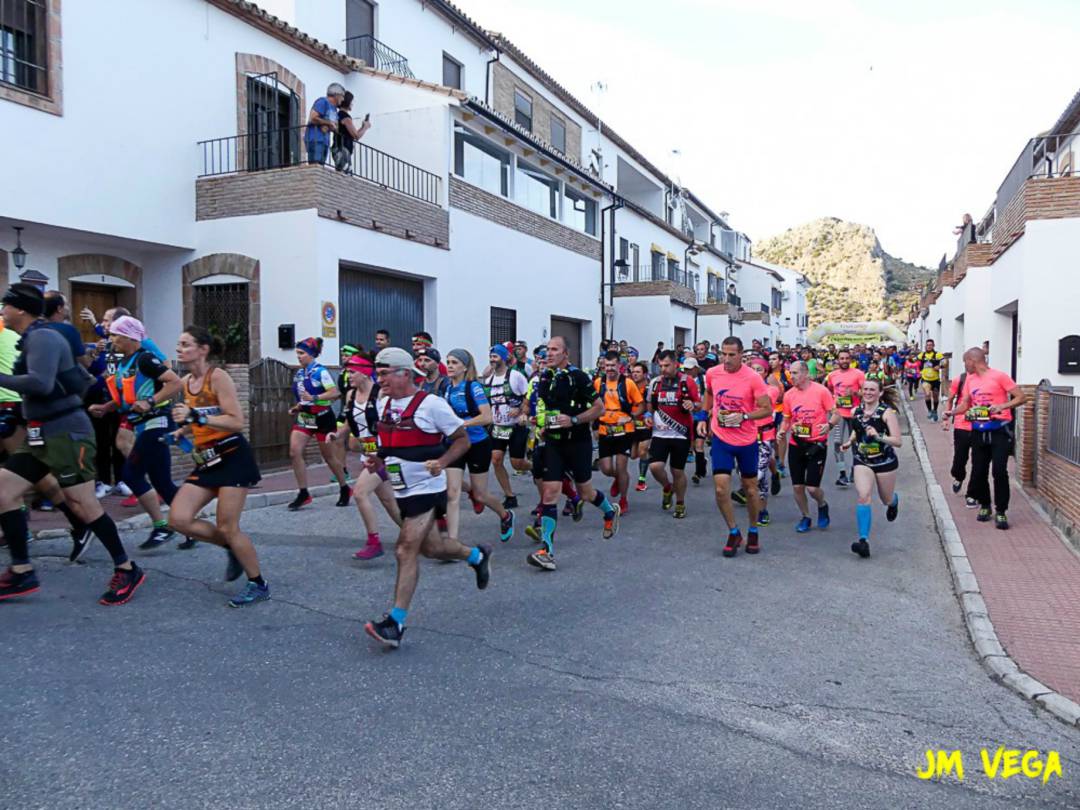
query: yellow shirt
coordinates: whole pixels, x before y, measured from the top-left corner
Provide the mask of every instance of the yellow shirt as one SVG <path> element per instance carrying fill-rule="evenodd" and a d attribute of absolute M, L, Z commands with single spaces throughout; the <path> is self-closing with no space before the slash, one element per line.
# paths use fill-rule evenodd
<path fill-rule="evenodd" d="M 21 336 L 13 330 L 2 326 L 2 321 L 0 321 L 0 373 L 11 375 L 13 366 L 19 352 L 15 348 Z M 0 388 L 0 402 L 21 402 L 21 395 L 8 389 Z"/>
<path fill-rule="evenodd" d="M 922 364 L 921 376 L 924 381 L 932 382 L 940 380 L 940 366 L 942 365 L 944 358 L 943 354 L 936 352 L 923 352 L 918 355 L 918 358 Z"/>

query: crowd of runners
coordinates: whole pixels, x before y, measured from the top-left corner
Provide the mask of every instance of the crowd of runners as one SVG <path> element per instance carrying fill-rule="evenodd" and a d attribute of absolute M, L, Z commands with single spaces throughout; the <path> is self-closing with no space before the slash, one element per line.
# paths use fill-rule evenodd
<path fill-rule="evenodd" d="M 366 633 L 390 648 L 400 645 L 419 575 L 419 557 L 467 562 L 481 591 L 490 583 L 493 543 L 466 544 L 461 536 L 463 493 L 477 514 L 492 513 L 491 539 L 507 543 L 517 534 L 519 505 L 510 476 L 531 475 L 537 493 L 522 532 L 534 546 L 522 564 L 555 572 L 560 517 L 579 524 L 593 506 L 603 539 L 612 539 L 630 512 L 630 491 L 656 490 L 655 508 L 677 520 L 712 526 L 716 514 L 688 515 L 686 491 L 711 475 L 717 509 L 727 531 L 720 531 L 722 557 L 762 552 L 761 528 L 772 525 L 768 504 L 788 486 L 801 516 L 793 531 L 803 533 L 831 525 L 824 481 L 830 454 L 837 468 L 836 488 L 856 488 L 856 531 L 849 548 L 861 558 L 869 558 L 875 496 L 889 522 L 898 516 L 899 397 L 922 397 L 930 420 L 954 427 L 953 491 L 981 510 L 978 518 L 1008 529 L 1008 457 L 1012 450 L 1012 413 L 1025 397 L 1009 376 L 988 367 L 983 349 L 968 350 L 940 409 L 948 361 L 932 344 L 914 346 L 744 346 L 739 338 L 656 351 L 648 362 L 623 340 L 603 344 L 594 369 L 575 367 L 560 335 L 530 350 L 524 342 L 496 344 L 479 356 L 462 347 L 440 352 L 428 332 L 414 334 L 406 350 L 379 329 L 371 351 L 344 345 L 337 376 L 321 362 L 322 340 L 299 340 L 289 448 L 298 491 L 288 510 L 312 509 L 304 450 L 313 439 L 340 488 L 337 506 L 355 504 L 367 537 L 353 556 L 363 563 L 383 556 L 379 509 L 399 528 L 394 548 L 397 572 L 391 606 L 384 616 L 365 625 Z M 227 552 L 226 580 L 248 579 L 228 603 L 237 608 L 271 598 L 254 546 L 239 524 L 247 492 L 260 481 L 234 382 L 215 360 L 223 347 L 206 329 L 189 325 L 176 342 L 176 372 L 133 316 L 121 316 L 104 327 L 121 361 L 107 382 L 111 397 L 99 409 L 118 410 L 134 435 L 123 477 L 155 523 L 141 550 L 159 548 L 179 532 L 187 549 L 202 541 Z M 82 400 L 90 380 L 61 330 L 45 319 L 43 295 L 32 285 L 14 284 L 2 298 L 5 329 L 20 334 L 9 362 L 0 354 L 0 388 L 12 395 L 0 414 L 6 459 L 0 473 L 0 521 L 12 563 L 0 577 L 0 599 L 28 595 L 41 587 L 28 555 L 25 497 L 32 489 L 49 498 L 71 523 L 74 563 L 96 536 L 112 556 L 115 572 L 100 602 L 120 605 L 131 598 L 146 576 L 127 555 L 114 523 L 94 496 L 95 436 Z M 171 478 L 171 444 L 191 453 L 195 468 L 178 488 Z M 214 521 L 197 517 L 216 498 Z M 745 533 L 737 516 L 737 505 L 746 506 Z"/>

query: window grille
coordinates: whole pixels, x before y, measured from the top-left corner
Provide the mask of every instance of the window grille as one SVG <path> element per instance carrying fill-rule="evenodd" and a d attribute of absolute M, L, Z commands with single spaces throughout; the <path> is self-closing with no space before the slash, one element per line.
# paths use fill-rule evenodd
<path fill-rule="evenodd" d="M 490 307 L 490 345 L 516 340 L 516 310 L 497 307 Z"/>
<path fill-rule="evenodd" d="M 224 363 L 249 363 L 249 285 L 245 283 L 194 285 L 194 323 L 207 329 L 225 343 Z"/>

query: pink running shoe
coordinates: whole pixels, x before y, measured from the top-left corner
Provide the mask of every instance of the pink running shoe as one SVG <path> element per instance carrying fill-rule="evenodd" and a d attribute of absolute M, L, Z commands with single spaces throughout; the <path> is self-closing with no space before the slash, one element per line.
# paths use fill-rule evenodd
<path fill-rule="evenodd" d="M 134 495 L 130 495 L 121 502 L 121 506 L 127 508 L 133 508 L 138 506 L 138 498 Z"/>
<path fill-rule="evenodd" d="M 384 553 L 378 533 L 368 535 L 367 543 L 363 549 L 359 550 L 352 555 L 354 559 L 365 561 L 374 559 L 383 555 Z"/>

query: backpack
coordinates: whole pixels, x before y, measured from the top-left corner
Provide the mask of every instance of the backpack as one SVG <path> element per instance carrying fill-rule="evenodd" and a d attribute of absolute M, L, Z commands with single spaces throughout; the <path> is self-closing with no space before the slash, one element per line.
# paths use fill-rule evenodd
<path fill-rule="evenodd" d="M 677 376 L 678 386 L 677 399 L 680 404 L 684 399 L 689 399 L 689 393 L 688 377 L 684 372 L 679 372 Z M 658 388 L 661 382 L 661 378 L 657 378 L 650 384 L 649 399 L 651 409 L 655 412 L 658 407 Z"/>
<path fill-rule="evenodd" d="M 621 411 L 629 415 L 632 415 L 632 405 L 629 400 L 625 375 L 620 374 L 617 381 L 616 391 L 619 401 Z M 599 378 L 594 381 L 594 388 L 598 394 L 602 394 L 602 385 L 606 390 L 606 379 Z"/>

